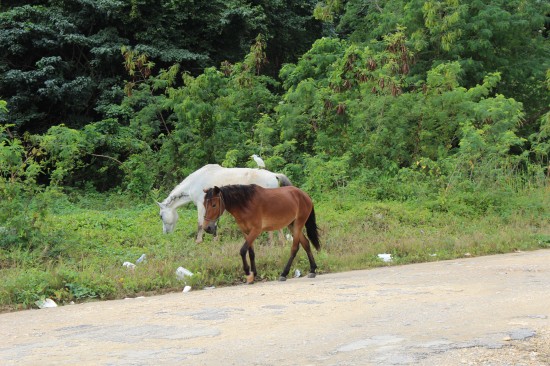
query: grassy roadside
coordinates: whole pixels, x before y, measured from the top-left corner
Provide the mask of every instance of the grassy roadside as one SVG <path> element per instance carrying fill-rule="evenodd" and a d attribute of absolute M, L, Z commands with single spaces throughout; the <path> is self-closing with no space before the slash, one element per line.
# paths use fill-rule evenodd
<path fill-rule="evenodd" d="M 112 197 L 83 197 L 77 200 L 60 202 L 46 218 L 42 228 L 42 240 L 34 249 L 18 248 L 0 249 L 0 311 L 6 311 L 35 307 L 35 301 L 48 297 L 61 304 L 99 299 L 111 299 L 181 290 L 186 283 L 177 279 L 175 272 L 180 265 L 196 274 L 185 282 L 197 290 L 207 286 L 223 286 L 241 283 L 243 279 L 239 250 L 243 240 L 231 217 L 225 213 L 220 228 L 221 241 L 214 241 L 209 235 L 203 244 L 195 244 L 196 210 L 191 206 L 179 209 L 180 219 L 174 233 L 163 235 L 156 204 L 127 204 L 123 198 Z M 322 252 L 314 253 L 321 273 L 334 272 L 390 265 L 442 260 L 472 255 L 476 256 L 550 247 L 550 200 L 547 188 L 539 188 L 509 198 L 506 204 L 478 213 L 455 204 L 442 207 L 441 202 L 406 202 L 357 200 L 347 196 L 315 198 L 317 218 L 321 231 Z M 276 280 L 288 257 L 290 244 L 269 244 L 265 233 L 256 245 L 256 258 L 260 280 Z M 308 262 L 304 252 L 300 250 L 291 273 L 297 268 L 306 274 Z M 135 262 L 143 253 L 148 258 L 133 270 L 123 267 L 123 261 Z M 393 261 L 387 264 L 378 258 L 379 253 L 392 253 Z"/>

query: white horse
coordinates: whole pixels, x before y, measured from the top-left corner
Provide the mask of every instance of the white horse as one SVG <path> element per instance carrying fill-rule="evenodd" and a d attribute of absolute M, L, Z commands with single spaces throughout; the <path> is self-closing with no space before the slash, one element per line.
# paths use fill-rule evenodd
<path fill-rule="evenodd" d="M 217 186 L 236 184 L 255 184 L 267 188 L 273 188 L 292 185 L 289 179 L 283 174 L 274 173 L 264 169 L 236 168 L 224 168 L 217 164 L 208 164 L 194 172 L 187 177 L 171 191 L 167 198 L 161 202 L 157 202 L 160 208 L 160 214 L 163 224 L 163 233 L 169 233 L 173 231 L 178 218 L 177 208 L 190 202 L 194 202 L 198 211 L 198 230 L 196 241 L 198 243 L 202 242 L 204 232 L 202 228 L 205 212 L 205 208 L 203 204 L 205 194 L 204 190 Z"/>

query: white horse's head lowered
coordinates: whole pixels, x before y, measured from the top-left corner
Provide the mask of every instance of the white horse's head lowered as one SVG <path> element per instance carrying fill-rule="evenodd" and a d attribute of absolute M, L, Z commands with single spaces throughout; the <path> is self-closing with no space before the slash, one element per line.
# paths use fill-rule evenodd
<path fill-rule="evenodd" d="M 174 229 L 176 224 L 179 217 L 176 208 L 167 206 L 166 204 L 157 202 L 160 208 L 160 217 L 163 223 L 163 233 L 168 234 L 166 233 L 171 233 Z"/>

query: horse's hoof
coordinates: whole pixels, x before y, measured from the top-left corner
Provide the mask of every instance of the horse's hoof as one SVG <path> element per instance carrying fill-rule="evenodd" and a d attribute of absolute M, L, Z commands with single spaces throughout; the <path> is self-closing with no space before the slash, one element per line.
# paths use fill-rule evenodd
<path fill-rule="evenodd" d="M 282 282 L 287 280 L 287 278 L 283 276 L 280 276 L 279 278 L 279 282 L 280 280 Z"/>
<path fill-rule="evenodd" d="M 310 273 L 306 276 L 309 278 L 315 278 L 316 277 L 316 273 Z"/>
<path fill-rule="evenodd" d="M 254 274 L 250 273 L 252 274 L 246 276 L 246 282 L 247 284 L 251 284 L 254 283 Z"/>

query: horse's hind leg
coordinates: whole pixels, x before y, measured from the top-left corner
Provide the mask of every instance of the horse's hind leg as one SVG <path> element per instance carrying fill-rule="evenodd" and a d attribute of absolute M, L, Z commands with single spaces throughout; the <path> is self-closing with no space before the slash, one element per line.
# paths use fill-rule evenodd
<path fill-rule="evenodd" d="M 310 244 L 308 239 L 301 233 L 300 237 L 300 241 L 302 245 L 302 246 L 306 252 L 309 260 L 310 266 L 310 271 L 308 275 L 309 278 L 313 278 L 316 276 L 316 272 L 317 266 L 312 253 Z"/>
<path fill-rule="evenodd" d="M 285 239 L 284 234 L 282 228 L 281 230 L 277 230 L 278 234 L 278 239 L 280 244 L 283 245 L 285 244 Z M 274 245 L 275 242 L 274 237 L 274 233 L 273 231 L 269 231 L 269 243 L 270 245 Z"/>
<path fill-rule="evenodd" d="M 279 230 L 278 231 L 279 240 L 280 244 L 284 246 L 285 242 L 285 238 L 283 229 Z"/>
<path fill-rule="evenodd" d="M 279 278 L 279 281 L 286 281 L 286 277 L 288 274 L 290 270 L 290 268 L 299 248 L 300 238 L 300 234 L 295 232 L 293 232 L 293 244 L 292 244 L 290 257 Z M 288 227 L 292 230 L 290 226 Z"/>

